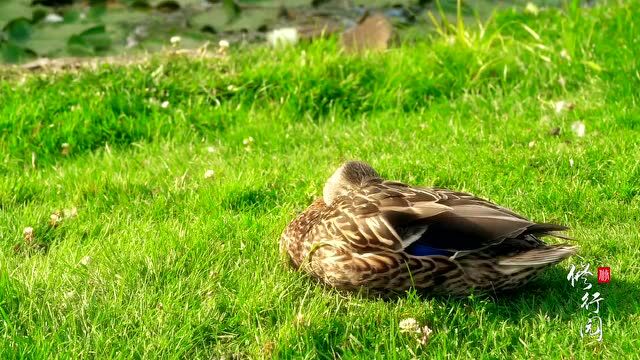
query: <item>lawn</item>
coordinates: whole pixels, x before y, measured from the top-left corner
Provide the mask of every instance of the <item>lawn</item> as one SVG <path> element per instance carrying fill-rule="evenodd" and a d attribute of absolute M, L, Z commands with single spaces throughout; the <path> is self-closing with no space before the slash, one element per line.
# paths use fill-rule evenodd
<path fill-rule="evenodd" d="M 337 41 L 329 39 L 284 49 L 231 48 L 227 56 L 203 59 L 161 54 L 147 63 L 128 66 L 102 66 L 94 70 L 27 74 L 11 68 L 0 71 L 0 358 L 488 358 L 637 358 L 640 335 L 640 236 L 640 92 L 640 5 L 635 1 L 584 8 L 573 5 L 534 14 L 503 9 L 481 27 L 458 23 L 414 43 L 405 43 L 382 54 L 351 56 L 340 53 Z M 291 270 L 278 250 L 279 235 L 288 222 L 318 196 L 327 177 L 347 158 L 369 161 L 384 177 L 414 184 L 443 186 L 475 193 L 539 221 L 554 221 L 568 225 L 581 252 L 518 292 L 497 297 L 436 298 L 412 292 L 389 300 L 335 291 Z M 588 278 L 601 297 L 602 341 L 580 334 L 592 313 L 581 307 L 584 290 L 566 281 L 570 265 L 589 264 L 594 274 Z M 433 330 L 426 344 L 420 344 L 417 334 L 402 332 L 399 323 L 409 317 Z M 611 267 L 611 283 L 598 285 L 594 272 L 598 266 Z"/>

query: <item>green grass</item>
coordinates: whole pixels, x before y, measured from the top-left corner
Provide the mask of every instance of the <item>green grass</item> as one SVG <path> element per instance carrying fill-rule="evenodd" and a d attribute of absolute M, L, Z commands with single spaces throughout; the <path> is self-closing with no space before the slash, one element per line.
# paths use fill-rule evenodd
<path fill-rule="evenodd" d="M 636 356 L 640 334 L 639 265 L 640 179 L 639 112 L 640 6 L 635 2 L 586 9 L 571 5 L 534 16 L 508 11 L 497 14 L 481 31 L 454 24 L 440 35 L 378 55 L 350 57 L 338 53 L 336 41 L 328 40 L 277 51 L 267 49 L 233 50 L 228 58 L 211 60 L 159 57 L 145 65 L 126 67 L 104 66 L 94 71 L 28 75 L 3 70 L 0 90 L 0 358 L 334 358 L 536 358 L 628 358 Z M 443 186 L 473 192 L 540 221 L 557 221 L 571 226 L 581 253 L 519 292 L 498 298 L 430 298 L 413 293 L 389 300 L 335 292 L 290 269 L 278 253 L 278 238 L 285 224 L 321 193 L 323 182 L 344 159 L 369 160 L 385 177 L 415 184 Z M 590 314 L 580 307 L 583 290 L 566 282 L 567 269 L 571 264 L 612 267 L 612 283 L 593 288 L 602 294 L 603 342 L 579 335 Z M 413 335 L 399 332 L 399 321 L 412 317 L 434 330 L 427 345 L 420 347 Z M 64 217 L 56 228 L 49 225 L 51 213 L 77 207 L 77 217 Z M 563 100 L 575 104 L 573 110 L 555 114 L 554 103 Z M 578 120 L 587 125 L 585 137 L 577 137 L 570 128 Z M 34 227 L 34 240 L 25 242 L 23 228 Z M 69 155 L 62 155 L 62 143 L 69 143 Z M 204 179 L 206 169 L 215 170 L 213 178 Z"/>

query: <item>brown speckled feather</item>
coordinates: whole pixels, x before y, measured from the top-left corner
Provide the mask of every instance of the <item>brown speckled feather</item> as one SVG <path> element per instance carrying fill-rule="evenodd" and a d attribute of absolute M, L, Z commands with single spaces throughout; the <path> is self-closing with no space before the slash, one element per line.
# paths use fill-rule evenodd
<path fill-rule="evenodd" d="M 414 287 L 440 293 L 464 294 L 475 288 L 479 290 L 504 290 L 522 285 L 544 268 L 562 260 L 575 252 L 575 247 L 560 245 L 547 245 L 536 237 L 567 229 L 559 225 L 535 223 L 509 210 L 472 195 L 443 189 L 431 189 L 412 187 L 398 182 L 384 181 L 365 163 L 346 163 L 334 174 L 325 187 L 325 197 L 317 200 L 285 229 L 281 239 L 281 250 L 288 253 L 293 265 L 332 286 L 350 289 L 362 287 L 379 290 L 402 290 Z"/>

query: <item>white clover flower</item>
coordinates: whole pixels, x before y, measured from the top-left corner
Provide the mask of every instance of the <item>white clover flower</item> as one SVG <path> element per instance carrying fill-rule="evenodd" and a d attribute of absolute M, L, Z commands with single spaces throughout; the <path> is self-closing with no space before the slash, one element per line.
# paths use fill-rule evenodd
<path fill-rule="evenodd" d="M 25 227 L 23 231 L 23 234 L 25 241 L 29 242 L 33 240 L 34 236 L 34 231 L 33 227 Z"/>
<path fill-rule="evenodd" d="M 530 14 L 536 16 L 539 14 L 540 10 L 538 6 L 531 2 L 528 2 L 526 5 L 524 12 Z"/>
<path fill-rule="evenodd" d="M 585 124 L 581 121 L 575 121 L 571 126 L 571 128 L 575 135 L 579 137 L 584 137 L 586 132 L 586 128 Z"/>
<path fill-rule="evenodd" d="M 401 331 L 402 332 L 419 332 L 419 325 L 416 319 L 412 318 L 408 318 L 401 321 L 400 320 L 399 327 Z"/>
<path fill-rule="evenodd" d="M 573 110 L 576 104 L 562 100 L 554 103 L 554 109 L 556 113 L 556 114 L 560 114 L 565 111 Z"/>
<path fill-rule="evenodd" d="M 284 28 L 276 29 L 272 31 L 267 34 L 267 41 L 274 47 L 284 46 L 289 45 L 293 45 L 297 44 L 299 40 L 299 36 L 297 28 L 287 27 L 289 28 Z"/>
<path fill-rule="evenodd" d="M 247 138 L 243 139 L 243 145 L 248 146 L 254 142 L 254 138 L 250 136 Z"/>
<path fill-rule="evenodd" d="M 79 264 L 83 266 L 87 266 L 92 262 L 92 258 L 89 256 L 85 256 L 80 260 Z"/>
<path fill-rule="evenodd" d="M 55 227 L 58 225 L 61 219 L 61 217 L 59 213 L 55 212 L 50 215 L 50 223 L 49 221 L 50 226 Z"/>

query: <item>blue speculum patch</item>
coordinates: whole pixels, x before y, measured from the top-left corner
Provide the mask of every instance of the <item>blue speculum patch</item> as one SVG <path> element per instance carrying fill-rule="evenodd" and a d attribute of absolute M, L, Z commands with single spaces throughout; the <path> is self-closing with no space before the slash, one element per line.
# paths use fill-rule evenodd
<path fill-rule="evenodd" d="M 416 256 L 425 256 L 440 255 L 449 256 L 453 254 L 451 251 L 444 250 L 436 248 L 420 243 L 419 244 L 418 240 L 405 249 L 405 252 L 411 255 Z"/>

